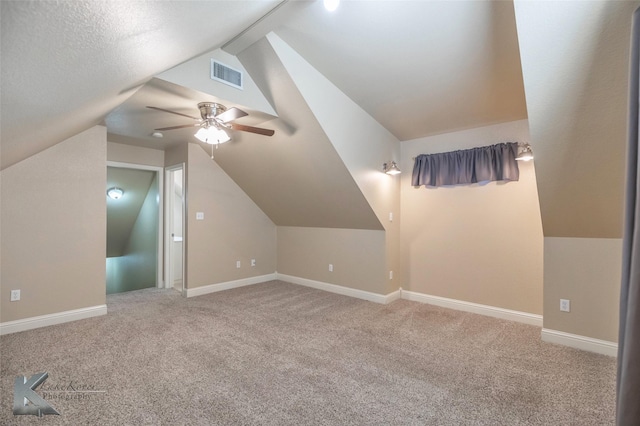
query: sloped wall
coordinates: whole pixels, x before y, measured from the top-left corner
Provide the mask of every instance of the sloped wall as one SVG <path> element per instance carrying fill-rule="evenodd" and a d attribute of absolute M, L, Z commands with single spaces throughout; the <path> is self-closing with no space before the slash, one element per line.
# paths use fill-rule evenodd
<path fill-rule="evenodd" d="M 515 9 L 532 144 L 536 156 L 542 220 L 546 237 L 619 238 L 622 232 L 622 221 L 627 111 L 630 29 L 632 12 L 640 5 L 639 1 L 597 1 L 543 2 L 515 1 Z"/>
<path fill-rule="evenodd" d="M 106 127 L 96 126 L 3 170 L 1 174 L 1 272 L 2 292 L 0 292 L 1 322 L 96 306 L 105 305 L 106 209 Z M 21 301 L 9 302 L 10 289 L 21 289 Z"/>
<path fill-rule="evenodd" d="M 640 5 L 639 1 L 620 1 L 534 2 L 515 0 L 515 10 L 532 143 L 536 159 L 541 212 L 545 238 L 544 307 L 544 328 L 609 341 L 617 341 L 616 325 L 611 322 L 618 314 L 618 292 L 621 267 L 621 247 L 628 89 L 629 51 L 632 12 Z M 559 298 L 571 299 L 571 313 L 559 312 Z"/>
<path fill-rule="evenodd" d="M 399 179 L 381 173 L 382 163 L 399 158 L 398 140 L 338 89 L 276 35 L 271 32 L 267 37 L 240 54 L 241 61 L 278 112 L 279 122 L 278 144 L 270 143 L 269 149 L 278 150 L 278 156 L 267 156 L 279 176 L 284 178 L 283 185 L 268 185 L 267 193 L 274 196 L 264 202 L 251 184 L 245 186 L 246 176 L 237 180 L 260 205 L 278 203 L 274 221 L 278 226 L 278 272 L 303 278 L 386 294 L 398 289 L 399 280 L 389 280 L 387 271 L 399 269 L 398 253 L 399 221 L 391 222 L 388 216 L 393 213 L 399 218 Z M 356 252 L 344 259 L 345 268 L 339 273 L 328 273 L 327 259 L 344 251 L 344 246 L 353 247 Z M 383 256 L 371 262 L 360 261 L 356 240 L 363 238 L 363 246 Z M 318 256 L 301 256 L 301 252 L 313 252 Z M 287 130 L 286 123 L 295 123 L 296 128 Z M 370 244 L 380 244 L 375 249 Z M 325 237 L 334 234 L 335 239 Z"/>
<path fill-rule="evenodd" d="M 397 180 L 391 180 L 381 172 L 382 164 L 390 160 L 399 161 L 399 141 L 387 130 L 314 68 L 301 56 L 274 33 L 269 33 L 267 39 L 313 114 L 320 125 L 369 204 L 383 226 L 389 225 L 388 214 L 399 207 L 399 188 Z"/>

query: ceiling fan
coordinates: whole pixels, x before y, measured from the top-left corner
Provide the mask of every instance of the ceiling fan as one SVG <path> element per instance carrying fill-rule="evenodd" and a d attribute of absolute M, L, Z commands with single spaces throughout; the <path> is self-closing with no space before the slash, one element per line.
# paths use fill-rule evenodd
<path fill-rule="evenodd" d="M 198 108 L 200 112 L 201 118 L 157 107 L 149 106 L 147 108 L 174 114 L 193 119 L 195 122 L 191 124 L 173 126 L 155 129 L 157 131 L 165 131 L 184 128 L 195 127 L 200 127 L 194 136 L 203 142 L 213 145 L 217 145 L 231 140 L 225 130 L 235 130 L 248 132 L 267 136 L 271 136 L 275 133 L 274 130 L 260 128 L 234 123 L 232 121 L 248 115 L 246 112 L 234 107 L 228 109 L 224 105 L 213 102 L 199 102 Z"/>

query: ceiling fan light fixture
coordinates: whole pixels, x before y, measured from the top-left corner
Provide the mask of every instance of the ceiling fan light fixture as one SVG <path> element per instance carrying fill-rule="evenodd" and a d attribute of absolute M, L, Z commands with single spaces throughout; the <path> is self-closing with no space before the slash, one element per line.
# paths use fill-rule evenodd
<path fill-rule="evenodd" d="M 225 131 L 214 126 L 206 126 L 199 129 L 194 136 L 201 141 L 211 145 L 215 145 L 219 144 L 224 143 L 230 140 L 229 135 Z"/>

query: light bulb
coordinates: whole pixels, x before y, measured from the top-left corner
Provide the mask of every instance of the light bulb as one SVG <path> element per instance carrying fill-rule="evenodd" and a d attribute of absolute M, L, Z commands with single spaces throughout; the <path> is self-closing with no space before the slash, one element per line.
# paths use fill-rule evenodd
<path fill-rule="evenodd" d="M 340 0 L 324 0 L 324 6 L 327 11 L 331 12 L 335 11 L 338 7 L 340 2 Z"/>

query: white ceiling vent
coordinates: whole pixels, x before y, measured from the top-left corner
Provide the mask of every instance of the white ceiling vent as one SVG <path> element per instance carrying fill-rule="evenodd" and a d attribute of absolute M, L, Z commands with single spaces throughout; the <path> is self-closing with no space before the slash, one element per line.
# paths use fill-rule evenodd
<path fill-rule="evenodd" d="M 215 80 L 239 89 L 243 90 L 243 75 L 242 71 L 233 68 L 221 63 L 214 59 L 211 59 L 211 79 Z"/>

